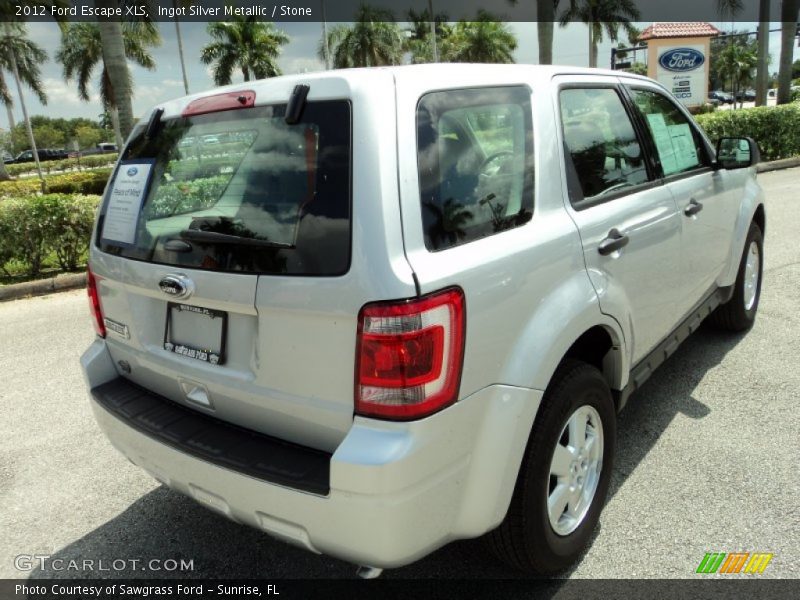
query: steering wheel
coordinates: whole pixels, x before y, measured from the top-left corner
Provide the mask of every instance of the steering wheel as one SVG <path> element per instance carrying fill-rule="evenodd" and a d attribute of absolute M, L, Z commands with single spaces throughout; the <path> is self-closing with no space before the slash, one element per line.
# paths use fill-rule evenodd
<path fill-rule="evenodd" d="M 514 157 L 514 152 L 507 150 L 502 150 L 489 155 L 481 164 L 479 170 L 480 174 L 489 174 L 487 172 L 490 165 L 495 161 L 503 157 Z"/>

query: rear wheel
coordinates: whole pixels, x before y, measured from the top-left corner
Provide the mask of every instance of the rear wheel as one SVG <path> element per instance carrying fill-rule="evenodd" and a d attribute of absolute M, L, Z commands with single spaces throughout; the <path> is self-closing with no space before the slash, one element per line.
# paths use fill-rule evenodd
<path fill-rule="evenodd" d="M 737 332 L 748 330 L 754 323 L 759 303 L 763 268 L 763 235 L 757 223 L 751 223 L 736 279 L 733 295 L 729 301 L 718 307 L 710 317 L 711 323 L 721 329 Z"/>
<path fill-rule="evenodd" d="M 597 524 L 607 493 L 613 461 L 616 426 L 616 414 L 610 390 L 601 372 L 588 364 L 569 359 L 560 366 L 546 392 L 530 437 L 507 516 L 501 525 L 487 536 L 488 545 L 502 560 L 517 568 L 530 573 L 552 574 L 564 570 L 580 556 Z"/>

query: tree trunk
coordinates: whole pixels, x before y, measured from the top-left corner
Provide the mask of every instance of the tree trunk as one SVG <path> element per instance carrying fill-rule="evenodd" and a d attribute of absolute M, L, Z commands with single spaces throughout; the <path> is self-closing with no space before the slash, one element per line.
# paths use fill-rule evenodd
<path fill-rule="evenodd" d="M 779 68 L 777 104 L 785 104 L 791 102 L 791 81 L 794 38 L 795 38 L 798 15 L 799 4 L 798 0 L 782 0 L 781 9 L 781 20 L 782 24 L 781 37 L 781 48 Z"/>
<path fill-rule="evenodd" d="M 178 45 L 179 57 L 182 72 L 185 94 L 189 95 L 189 87 L 185 64 L 182 37 L 178 18 L 176 16 L 175 21 L 176 36 Z M 173 5 L 177 10 L 177 0 L 173 0 Z"/>
<path fill-rule="evenodd" d="M 15 124 L 12 107 L 12 104 L 6 104 L 7 115 L 9 127 L 9 132 L 13 131 L 15 127 Z M 0 69 L 0 87 L 5 86 L 5 80 L 2 69 Z"/>
<path fill-rule="evenodd" d="M 10 180 L 10 176 L 8 173 L 4 163 L 0 160 L 0 181 L 6 181 Z"/>
<path fill-rule="evenodd" d="M 538 44 L 538 60 L 539 64 L 552 64 L 552 54 L 555 12 L 554 0 L 537 0 L 537 22 Z"/>
<path fill-rule="evenodd" d="M 125 56 L 121 25 L 119 22 L 99 20 L 98 25 L 101 37 L 104 63 L 111 85 L 114 105 L 118 109 L 120 133 L 123 139 L 127 139 L 132 129 L 134 121 L 131 97 L 132 93 L 130 77 L 128 66 Z M 103 4 L 111 8 L 117 8 L 117 0 L 108 0 Z"/>
<path fill-rule="evenodd" d="M 118 110 L 113 106 L 108 108 L 109 114 L 111 119 L 112 125 L 115 135 L 115 142 L 117 145 L 118 151 L 122 151 L 124 140 L 121 133 L 119 117 Z"/>
<path fill-rule="evenodd" d="M 594 35 L 594 22 L 588 22 L 589 30 L 589 68 L 597 68 L 597 60 L 598 50 L 596 41 Z"/>
<path fill-rule="evenodd" d="M 769 29 L 769 0 L 760 0 L 759 9 L 758 48 L 758 61 L 756 77 L 756 97 L 755 106 L 766 106 L 767 94 L 768 63 Z"/>

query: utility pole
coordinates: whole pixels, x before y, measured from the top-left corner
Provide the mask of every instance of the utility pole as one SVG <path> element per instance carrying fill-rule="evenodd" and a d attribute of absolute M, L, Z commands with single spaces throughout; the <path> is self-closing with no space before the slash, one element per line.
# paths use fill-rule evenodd
<path fill-rule="evenodd" d="M 760 0 L 759 7 L 758 50 L 758 64 L 756 74 L 756 98 L 755 102 L 756 106 L 764 106 L 767 102 L 768 61 L 770 0 Z"/>

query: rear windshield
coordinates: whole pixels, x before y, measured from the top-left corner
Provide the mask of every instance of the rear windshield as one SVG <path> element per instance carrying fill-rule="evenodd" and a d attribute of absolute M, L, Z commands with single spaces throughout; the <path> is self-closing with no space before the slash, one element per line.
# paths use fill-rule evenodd
<path fill-rule="evenodd" d="M 97 243 L 104 252 L 142 261 L 210 270 L 293 275 L 341 275 L 349 269 L 351 218 L 351 109 L 348 101 L 308 102 L 298 123 L 289 126 L 284 120 L 286 105 L 249 108 L 166 120 L 147 138 L 147 123 L 139 124 L 119 161 L 114 179 L 109 185 L 98 223 Z"/>

